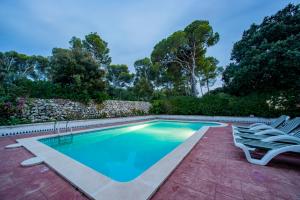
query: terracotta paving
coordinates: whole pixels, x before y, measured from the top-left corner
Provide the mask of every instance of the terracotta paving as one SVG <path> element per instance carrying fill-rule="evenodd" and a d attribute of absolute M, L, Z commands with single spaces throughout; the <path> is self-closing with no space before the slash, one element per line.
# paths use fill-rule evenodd
<path fill-rule="evenodd" d="M 267 166 L 261 166 L 249 164 L 245 159 L 243 152 L 233 145 L 230 126 L 223 128 L 211 128 L 165 182 L 152 197 L 152 200 L 189 200 L 220 199 L 225 200 L 230 199 L 234 200 L 243 199 L 247 200 L 266 199 L 275 199 L 300 200 L 300 159 L 299 155 L 292 155 L 288 154 L 277 158 Z M 88 199 L 71 185 L 52 170 L 44 164 L 24 168 L 20 166 L 20 162 L 33 156 L 25 148 L 5 149 L 5 146 L 14 142 L 17 137 L 5 137 L 0 139 L 0 200 L 19 200 L 28 199 L 33 200 L 54 199 L 71 200 Z"/>
<path fill-rule="evenodd" d="M 194 148 L 189 154 L 173 172 L 152 198 L 152 200 L 181 200 L 185 199 L 194 200 L 210 199 L 221 200 L 238 200 L 242 199 L 247 200 L 261 200 L 265 199 L 276 200 L 300 200 L 300 159 L 299 155 L 291 155 L 289 154 L 278 157 L 266 166 L 260 166 L 251 164 L 247 162 L 242 151 L 234 146 L 231 133 L 231 127 L 223 128 L 210 128 L 203 138 L 198 142 Z"/>

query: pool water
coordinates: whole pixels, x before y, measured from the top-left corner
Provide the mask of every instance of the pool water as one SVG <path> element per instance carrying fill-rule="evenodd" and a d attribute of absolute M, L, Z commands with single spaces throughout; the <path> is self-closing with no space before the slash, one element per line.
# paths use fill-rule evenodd
<path fill-rule="evenodd" d="M 148 122 L 107 129 L 79 134 L 74 134 L 73 137 L 57 139 L 59 137 L 42 139 L 40 141 L 45 144 L 66 155 L 112 179 L 121 182 L 126 182 L 134 179 L 166 155 L 192 135 L 203 126 L 218 126 L 219 124 L 215 123 L 193 122 L 165 121 L 155 121 L 151 122 Z"/>

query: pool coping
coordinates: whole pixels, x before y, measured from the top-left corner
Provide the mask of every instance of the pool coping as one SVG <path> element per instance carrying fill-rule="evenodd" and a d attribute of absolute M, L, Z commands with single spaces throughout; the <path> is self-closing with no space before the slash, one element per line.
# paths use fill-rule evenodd
<path fill-rule="evenodd" d="M 128 182 L 118 182 L 75 160 L 38 141 L 40 139 L 44 138 L 57 137 L 57 134 L 32 137 L 31 138 L 17 139 L 18 142 L 33 154 L 42 159 L 43 159 L 44 163 L 89 197 L 93 199 L 100 200 L 106 199 L 115 200 L 121 199 L 124 200 L 145 200 L 150 198 L 160 186 L 203 136 L 210 126 L 203 126 L 181 144 L 178 146 L 136 178 Z M 155 119 L 153 120 L 147 120 L 142 122 L 130 123 L 119 125 L 112 125 L 100 128 L 90 129 L 59 134 L 60 136 L 74 134 L 119 127 L 130 124 L 138 124 L 152 121 L 165 120 L 167 119 Z M 173 119 L 169 121 L 200 122 L 199 120 L 193 120 Z M 220 125 L 213 128 L 217 128 L 227 126 L 225 123 L 215 122 L 211 121 Z"/>

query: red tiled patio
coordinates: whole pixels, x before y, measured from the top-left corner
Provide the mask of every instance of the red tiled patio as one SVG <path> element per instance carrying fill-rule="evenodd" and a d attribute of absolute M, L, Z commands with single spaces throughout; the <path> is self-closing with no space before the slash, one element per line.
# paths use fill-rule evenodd
<path fill-rule="evenodd" d="M 151 200 L 161 200 L 174 199 L 183 200 L 195 199 L 199 200 L 204 199 L 243 199 L 247 200 L 264 199 L 284 199 L 293 200 L 300 199 L 300 159 L 299 155 L 286 155 L 280 156 L 274 160 L 267 166 L 261 166 L 249 164 L 246 160 L 242 151 L 233 145 L 231 131 L 231 127 L 223 128 L 211 128 L 189 154 L 173 172 L 170 176 L 154 195 Z M 40 200 L 45 199 L 61 199 L 65 200 L 74 199 L 88 199 L 70 184 L 48 167 L 43 164 L 31 167 L 24 168 L 20 166 L 20 162 L 33 156 L 25 148 L 7 149 L 3 148 L 7 145 L 15 142 L 16 137 L 6 137 L 0 139 L 0 200 L 36 199 Z"/>

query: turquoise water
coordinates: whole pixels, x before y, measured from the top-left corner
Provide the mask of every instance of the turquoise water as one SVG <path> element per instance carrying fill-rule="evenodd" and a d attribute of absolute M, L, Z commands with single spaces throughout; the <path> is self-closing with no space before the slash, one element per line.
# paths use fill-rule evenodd
<path fill-rule="evenodd" d="M 88 132 L 85 134 L 75 134 L 72 139 L 69 137 L 61 138 L 60 143 L 57 137 L 53 139 L 42 139 L 41 142 L 95 170 L 117 181 L 124 182 L 132 180 L 138 176 L 187 139 L 197 130 L 204 126 L 217 126 L 217 123 L 189 122 L 167 121 L 155 121 L 146 123 L 130 125 L 102 130 L 98 131 Z"/>

